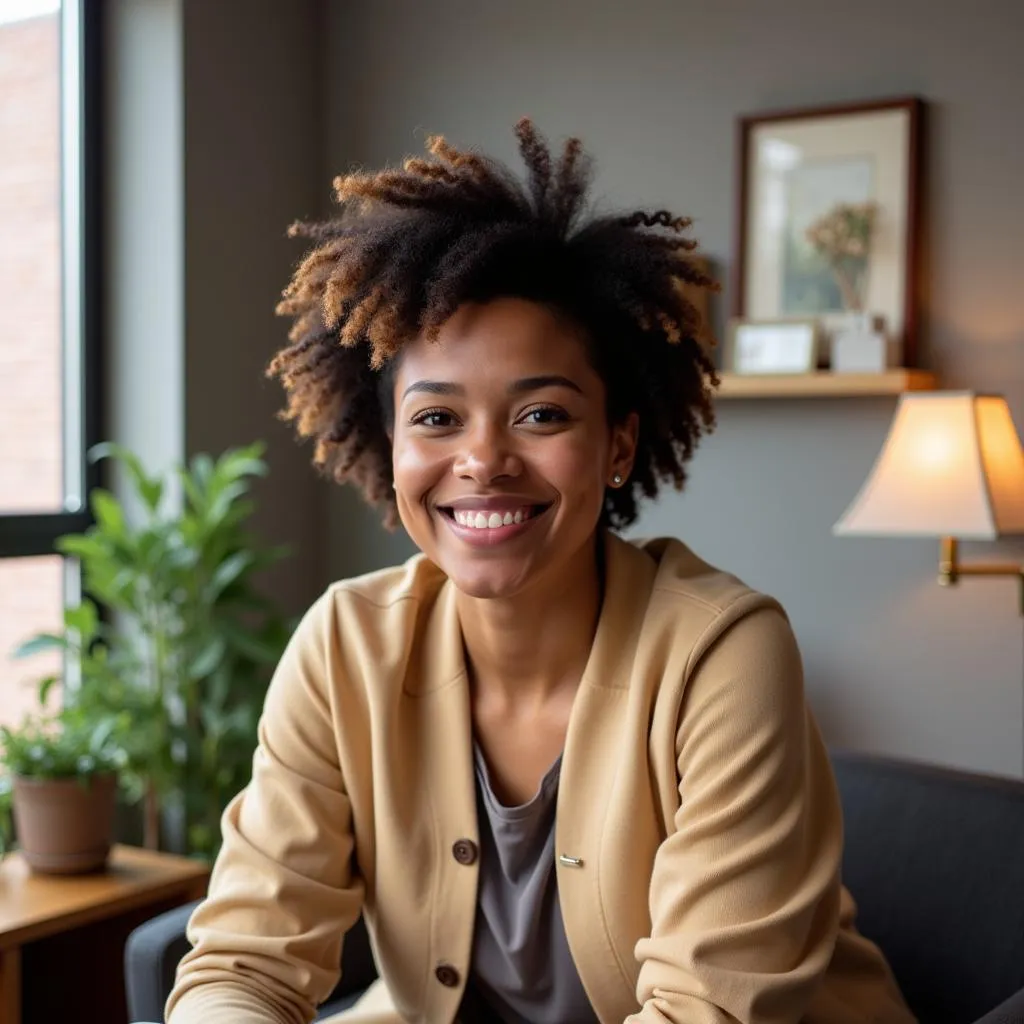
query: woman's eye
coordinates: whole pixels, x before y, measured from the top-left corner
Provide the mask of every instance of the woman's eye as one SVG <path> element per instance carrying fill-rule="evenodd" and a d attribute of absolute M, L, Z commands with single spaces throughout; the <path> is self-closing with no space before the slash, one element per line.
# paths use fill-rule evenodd
<path fill-rule="evenodd" d="M 430 427 L 435 428 L 446 428 L 452 426 L 454 422 L 454 418 L 451 413 L 443 410 L 426 410 L 413 417 L 412 421 L 413 425 Z"/>
<path fill-rule="evenodd" d="M 548 425 L 566 422 L 569 418 L 565 411 L 556 407 L 539 407 L 530 410 L 522 416 L 520 421 L 532 425 Z"/>

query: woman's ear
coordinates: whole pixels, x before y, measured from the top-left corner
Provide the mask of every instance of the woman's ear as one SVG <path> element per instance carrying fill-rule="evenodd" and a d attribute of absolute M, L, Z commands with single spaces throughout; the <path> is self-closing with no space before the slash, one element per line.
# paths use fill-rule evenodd
<path fill-rule="evenodd" d="M 639 417 L 636 412 L 632 412 L 620 422 L 612 426 L 609 469 L 612 476 L 619 476 L 623 482 L 628 479 L 632 471 L 636 455 L 639 430 Z"/>

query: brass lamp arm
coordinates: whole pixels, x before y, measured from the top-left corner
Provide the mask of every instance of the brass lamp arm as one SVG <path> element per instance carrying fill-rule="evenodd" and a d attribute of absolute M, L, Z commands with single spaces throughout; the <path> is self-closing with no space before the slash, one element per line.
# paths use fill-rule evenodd
<path fill-rule="evenodd" d="M 952 537 L 943 537 L 941 541 L 938 582 L 945 586 L 955 585 L 961 576 L 1004 577 L 1017 577 L 1020 584 L 1020 611 L 1024 616 L 1024 566 L 1012 563 L 978 563 L 960 564 L 958 556 L 958 540 Z"/>

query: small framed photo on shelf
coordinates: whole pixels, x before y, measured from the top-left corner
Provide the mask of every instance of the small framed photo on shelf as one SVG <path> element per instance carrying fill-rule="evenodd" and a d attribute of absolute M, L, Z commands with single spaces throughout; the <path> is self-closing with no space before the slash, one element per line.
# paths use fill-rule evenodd
<path fill-rule="evenodd" d="M 725 370 L 732 373 L 750 375 L 787 374 L 806 374 L 816 372 L 819 355 L 820 329 L 818 321 L 812 318 L 800 319 L 754 321 L 735 318 L 730 320 L 725 349 Z"/>
<path fill-rule="evenodd" d="M 754 321 L 814 317 L 821 322 L 825 347 L 835 335 L 853 330 L 863 332 L 866 319 L 883 326 L 891 364 L 914 366 L 916 337 L 915 278 L 918 249 L 922 102 L 909 98 L 769 113 L 742 118 L 739 124 L 739 183 L 733 315 Z"/>

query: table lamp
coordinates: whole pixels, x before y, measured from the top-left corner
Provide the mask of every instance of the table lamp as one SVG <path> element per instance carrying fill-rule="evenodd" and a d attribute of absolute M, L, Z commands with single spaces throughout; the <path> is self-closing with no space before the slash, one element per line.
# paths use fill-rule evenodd
<path fill-rule="evenodd" d="M 1024 564 L 961 564 L 958 559 L 959 539 L 992 540 L 1004 535 L 1024 533 L 1024 453 L 1004 397 L 966 392 L 933 392 L 903 394 L 879 457 L 863 487 L 833 530 L 836 535 L 903 536 L 931 536 L 940 538 L 939 583 L 952 586 L 962 576 L 1017 577 L 1021 584 L 1021 612 L 1024 616 Z"/>

